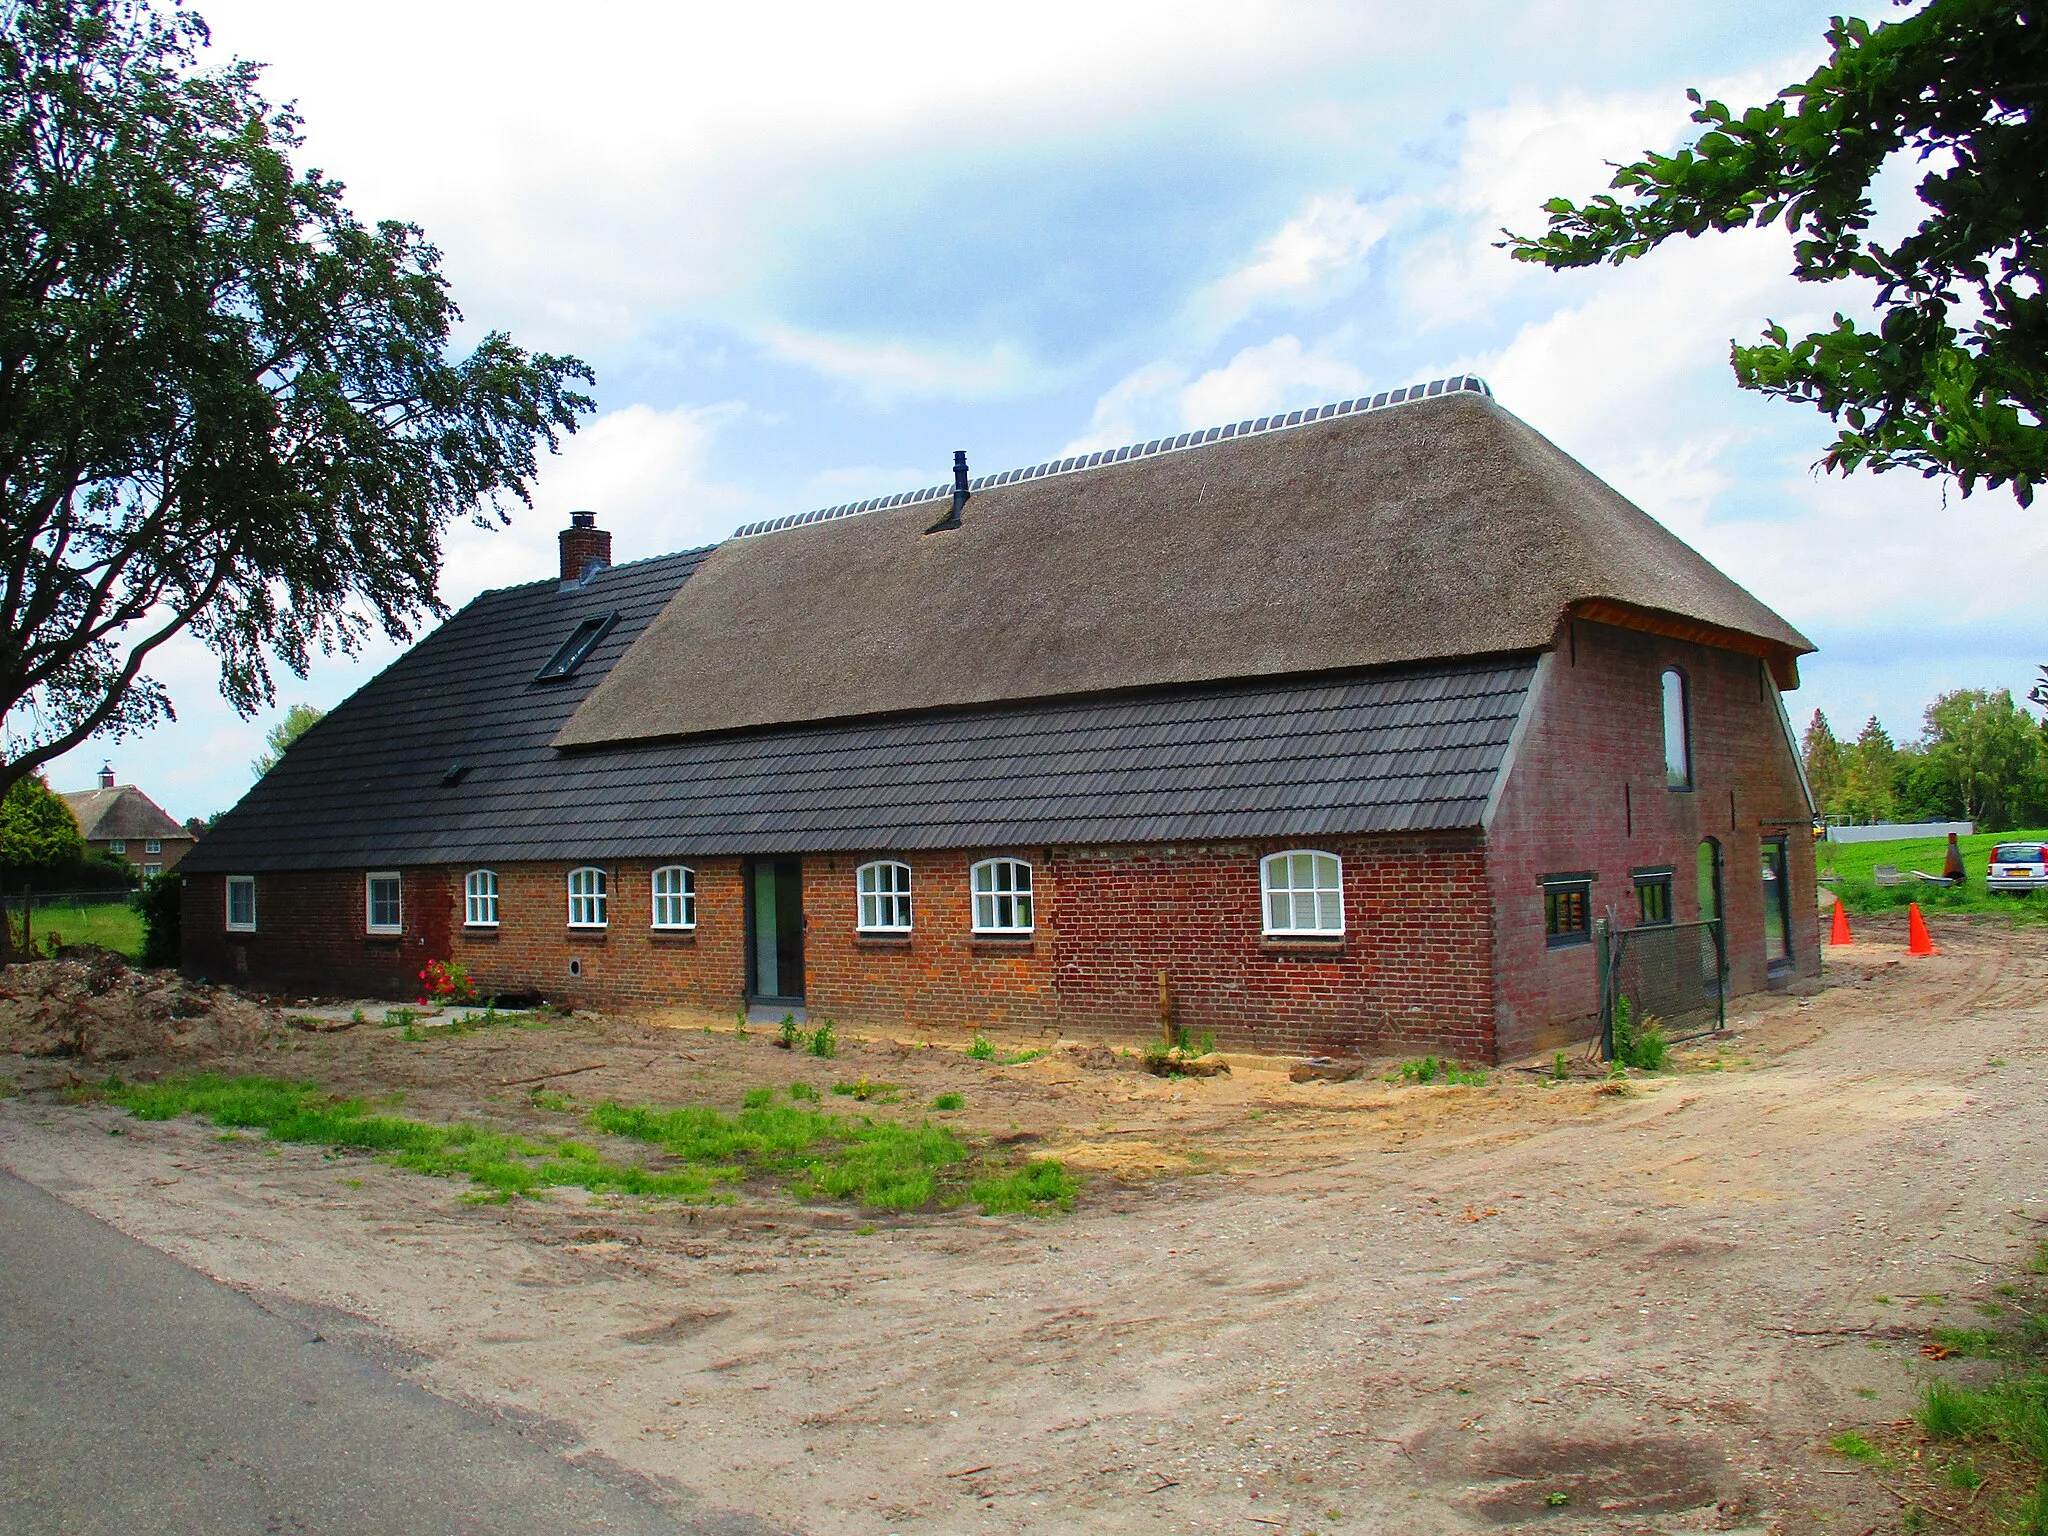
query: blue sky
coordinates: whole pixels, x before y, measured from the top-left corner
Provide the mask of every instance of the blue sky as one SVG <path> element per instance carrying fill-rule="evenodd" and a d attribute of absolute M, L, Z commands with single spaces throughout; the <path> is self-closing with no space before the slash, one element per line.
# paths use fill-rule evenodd
<path fill-rule="evenodd" d="M 1818 705 L 1844 730 L 1874 712 L 1902 736 L 1940 688 L 2029 685 L 2043 651 L 2026 593 L 2040 584 L 2048 521 L 1997 492 L 1964 500 L 1907 477 L 1820 479 L 1811 468 L 1831 435 L 1819 417 L 1738 393 L 1725 354 L 1769 318 L 1810 326 L 1860 296 L 1798 287 L 1776 231 L 1681 244 L 1624 270 L 1558 275 L 1515 265 L 1491 245 L 1502 224 L 1533 229 L 1544 197 L 1603 186 L 1604 163 L 1683 138 L 1688 84 L 1745 103 L 1808 71 L 1819 58 L 1829 4 L 1265 4 L 579 5 L 214 0 L 215 52 L 264 60 L 271 95 L 297 101 L 309 125 L 306 160 L 345 180 L 360 215 L 413 219 L 441 246 L 469 327 L 584 356 L 598 370 L 600 414 L 542 474 L 534 507 L 505 532 L 450 535 L 444 599 L 547 574 L 569 508 L 595 508 L 624 560 L 714 540 L 747 520 L 941 481 L 958 446 L 979 472 L 1467 370 L 1488 377 L 1498 397 L 1781 611 L 1821 646 L 1788 704 L 1801 722 Z M 187 642 L 156 666 L 181 717 L 144 738 L 81 748 L 51 770 L 57 788 L 84 786 L 104 756 L 179 816 L 222 810 L 244 791 L 263 731 L 288 702 L 332 706 L 391 658 L 389 646 L 282 679 L 278 711 L 243 722 L 220 702 L 209 657 Z"/>

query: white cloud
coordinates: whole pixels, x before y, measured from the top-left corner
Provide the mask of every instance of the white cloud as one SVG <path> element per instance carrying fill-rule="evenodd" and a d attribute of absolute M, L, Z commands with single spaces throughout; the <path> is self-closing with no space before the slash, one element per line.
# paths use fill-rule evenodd
<path fill-rule="evenodd" d="M 986 398 L 1014 394 L 1045 384 L 1046 375 L 1012 344 L 998 343 L 976 353 L 805 332 L 777 325 L 763 326 L 760 337 L 773 354 L 854 386 L 871 402 L 884 403 L 906 398 Z"/>
<path fill-rule="evenodd" d="M 1059 450 L 1061 457 L 1127 445 L 1164 429 L 1165 422 L 1176 419 L 1171 410 L 1172 395 L 1186 380 L 1186 371 L 1173 364 L 1161 362 L 1144 365 L 1125 377 L 1096 400 L 1088 429 Z"/>
<path fill-rule="evenodd" d="M 1273 303 L 1304 303 L 1325 301 L 1357 272 L 1374 246 L 1395 226 L 1397 204 L 1365 204 L 1349 194 L 1322 194 L 1310 199 L 1304 209 L 1264 242 L 1248 263 L 1195 295 L 1189 310 L 1204 328 L 1220 331 L 1262 306 Z"/>
<path fill-rule="evenodd" d="M 1337 357 L 1303 347 L 1298 338 L 1289 333 L 1264 344 L 1243 348 L 1226 365 L 1205 373 L 1182 390 L 1178 399 L 1181 427 L 1207 426 L 1360 393 L 1367 381 L 1359 369 Z"/>

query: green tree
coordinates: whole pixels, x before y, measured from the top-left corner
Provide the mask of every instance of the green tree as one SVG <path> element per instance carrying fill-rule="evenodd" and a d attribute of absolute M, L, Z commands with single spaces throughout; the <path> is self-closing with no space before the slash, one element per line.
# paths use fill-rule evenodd
<path fill-rule="evenodd" d="M 1964 492 L 2008 483 L 2024 505 L 2048 468 L 2048 300 L 2043 281 L 2048 126 L 2040 111 L 2048 81 L 2048 26 L 2032 0 L 1932 0 L 1913 14 L 1881 25 L 1838 17 L 1827 32 L 1832 54 L 1809 78 L 1740 113 L 1690 91 L 1701 136 L 1673 155 L 1651 152 L 1616 171 L 1611 188 L 1582 205 L 1551 199 L 1547 233 L 1503 242 L 1516 258 L 1562 269 L 1638 259 L 1670 237 L 1782 223 L 1796 238 L 1793 274 L 1803 282 L 1868 282 L 1875 326 L 1836 313 L 1832 327 L 1795 339 L 1773 322 L 1757 346 L 1730 345 L 1740 386 L 1813 405 L 1839 425 L 1823 463 L 1832 471 L 1908 469 L 1953 479 Z M 1871 237 L 1876 180 L 1891 165 L 1919 167 L 1920 223 L 1894 244 Z"/>
<path fill-rule="evenodd" d="M 1873 715 L 1859 733 L 1856 743 L 1844 751 L 1842 781 L 1831 813 L 1845 815 L 1858 822 L 1885 822 L 1895 816 L 1895 783 L 1898 753 L 1893 741 Z"/>
<path fill-rule="evenodd" d="M 17 0 L 0 11 L 0 561 L 0 789 L 98 732 L 120 734 L 172 716 L 171 699 L 143 668 L 172 634 L 192 632 L 214 651 L 224 696 L 245 715 L 273 700 L 273 663 L 302 675 L 314 650 L 353 653 L 375 629 L 402 642 L 422 617 L 442 612 L 436 593 L 444 532 L 460 516 L 491 527 L 528 496 L 540 444 L 553 450 L 593 403 L 575 387 L 593 377 L 578 359 L 527 353 L 496 331 L 458 360 L 446 348 L 460 313 L 423 231 L 399 221 L 366 227 L 345 207 L 341 183 L 294 167 L 300 119 L 259 94 L 257 66 L 238 60 L 202 69 L 205 23 L 185 9 L 160 14 L 145 0 Z"/>
<path fill-rule="evenodd" d="M 2030 797 L 2039 762 L 2040 734 L 2032 718 L 2016 705 L 2009 690 L 1960 689 L 1941 695 L 1926 708 L 1923 738 L 1926 763 L 1947 807 L 1992 832 L 2013 828 Z"/>
<path fill-rule="evenodd" d="M 1803 737 L 1802 755 L 1806 776 L 1816 804 L 1826 814 L 1835 814 L 1833 807 L 1840 794 L 1844 769 L 1843 747 L 1834 735 L 1824 713 L 1816 709 Z"/>
<path fill-rule="evenodd" d="M 87 847 L 69 806 L 50 790 L 39 774 L 29 774 L 10 784 L 0 802 L 0 889 L 21 891 L 24 898 L 21 946 L 25 952 L 33 939 L 29 900 L 36 884 L 83 860 Z M 0 960 L 13 948 L 12 922 L 0 921 Z"/>
<path fill-rule="evenodd" d="M 251 764 L 252 774 L 259 779 L 270 771 L 282 757 L 288 747 L 324 717 L 325 711 L 302 703 L 290 706 L 283 718 L 266 733 L 264 751 Z"/>

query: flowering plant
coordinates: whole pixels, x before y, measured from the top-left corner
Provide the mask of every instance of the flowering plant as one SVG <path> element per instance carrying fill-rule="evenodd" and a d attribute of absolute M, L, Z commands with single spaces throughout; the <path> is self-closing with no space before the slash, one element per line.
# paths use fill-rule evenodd
<path fill-rule="evenodd" d="M 475 986 L 462 964 L 431 959 L 419 974 L 422 990 L 420 1001 L 424 1004 L 466 1003 L 475 1001 L 477 994 Z"/>

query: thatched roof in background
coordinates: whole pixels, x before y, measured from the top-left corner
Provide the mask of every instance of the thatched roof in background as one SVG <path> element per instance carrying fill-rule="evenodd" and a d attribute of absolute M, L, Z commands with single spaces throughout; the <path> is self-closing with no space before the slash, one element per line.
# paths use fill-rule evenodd
<path fill-rule="evenodd" d="M 1548 648 L 1575 604 L 1654 613 L 1683 632 L 1731 637 L 1780 666 L 1813 647 L 1796 630 L 1618 493 L 1489 398 L 1462 392 L 977 492 L 957 529 L 926 534 L 945 502 L 927 501 L 730 540 L 716 548 L 554 739 L 565 748 L 989 703 L 1246 678 L 1286 676 Z"/>

